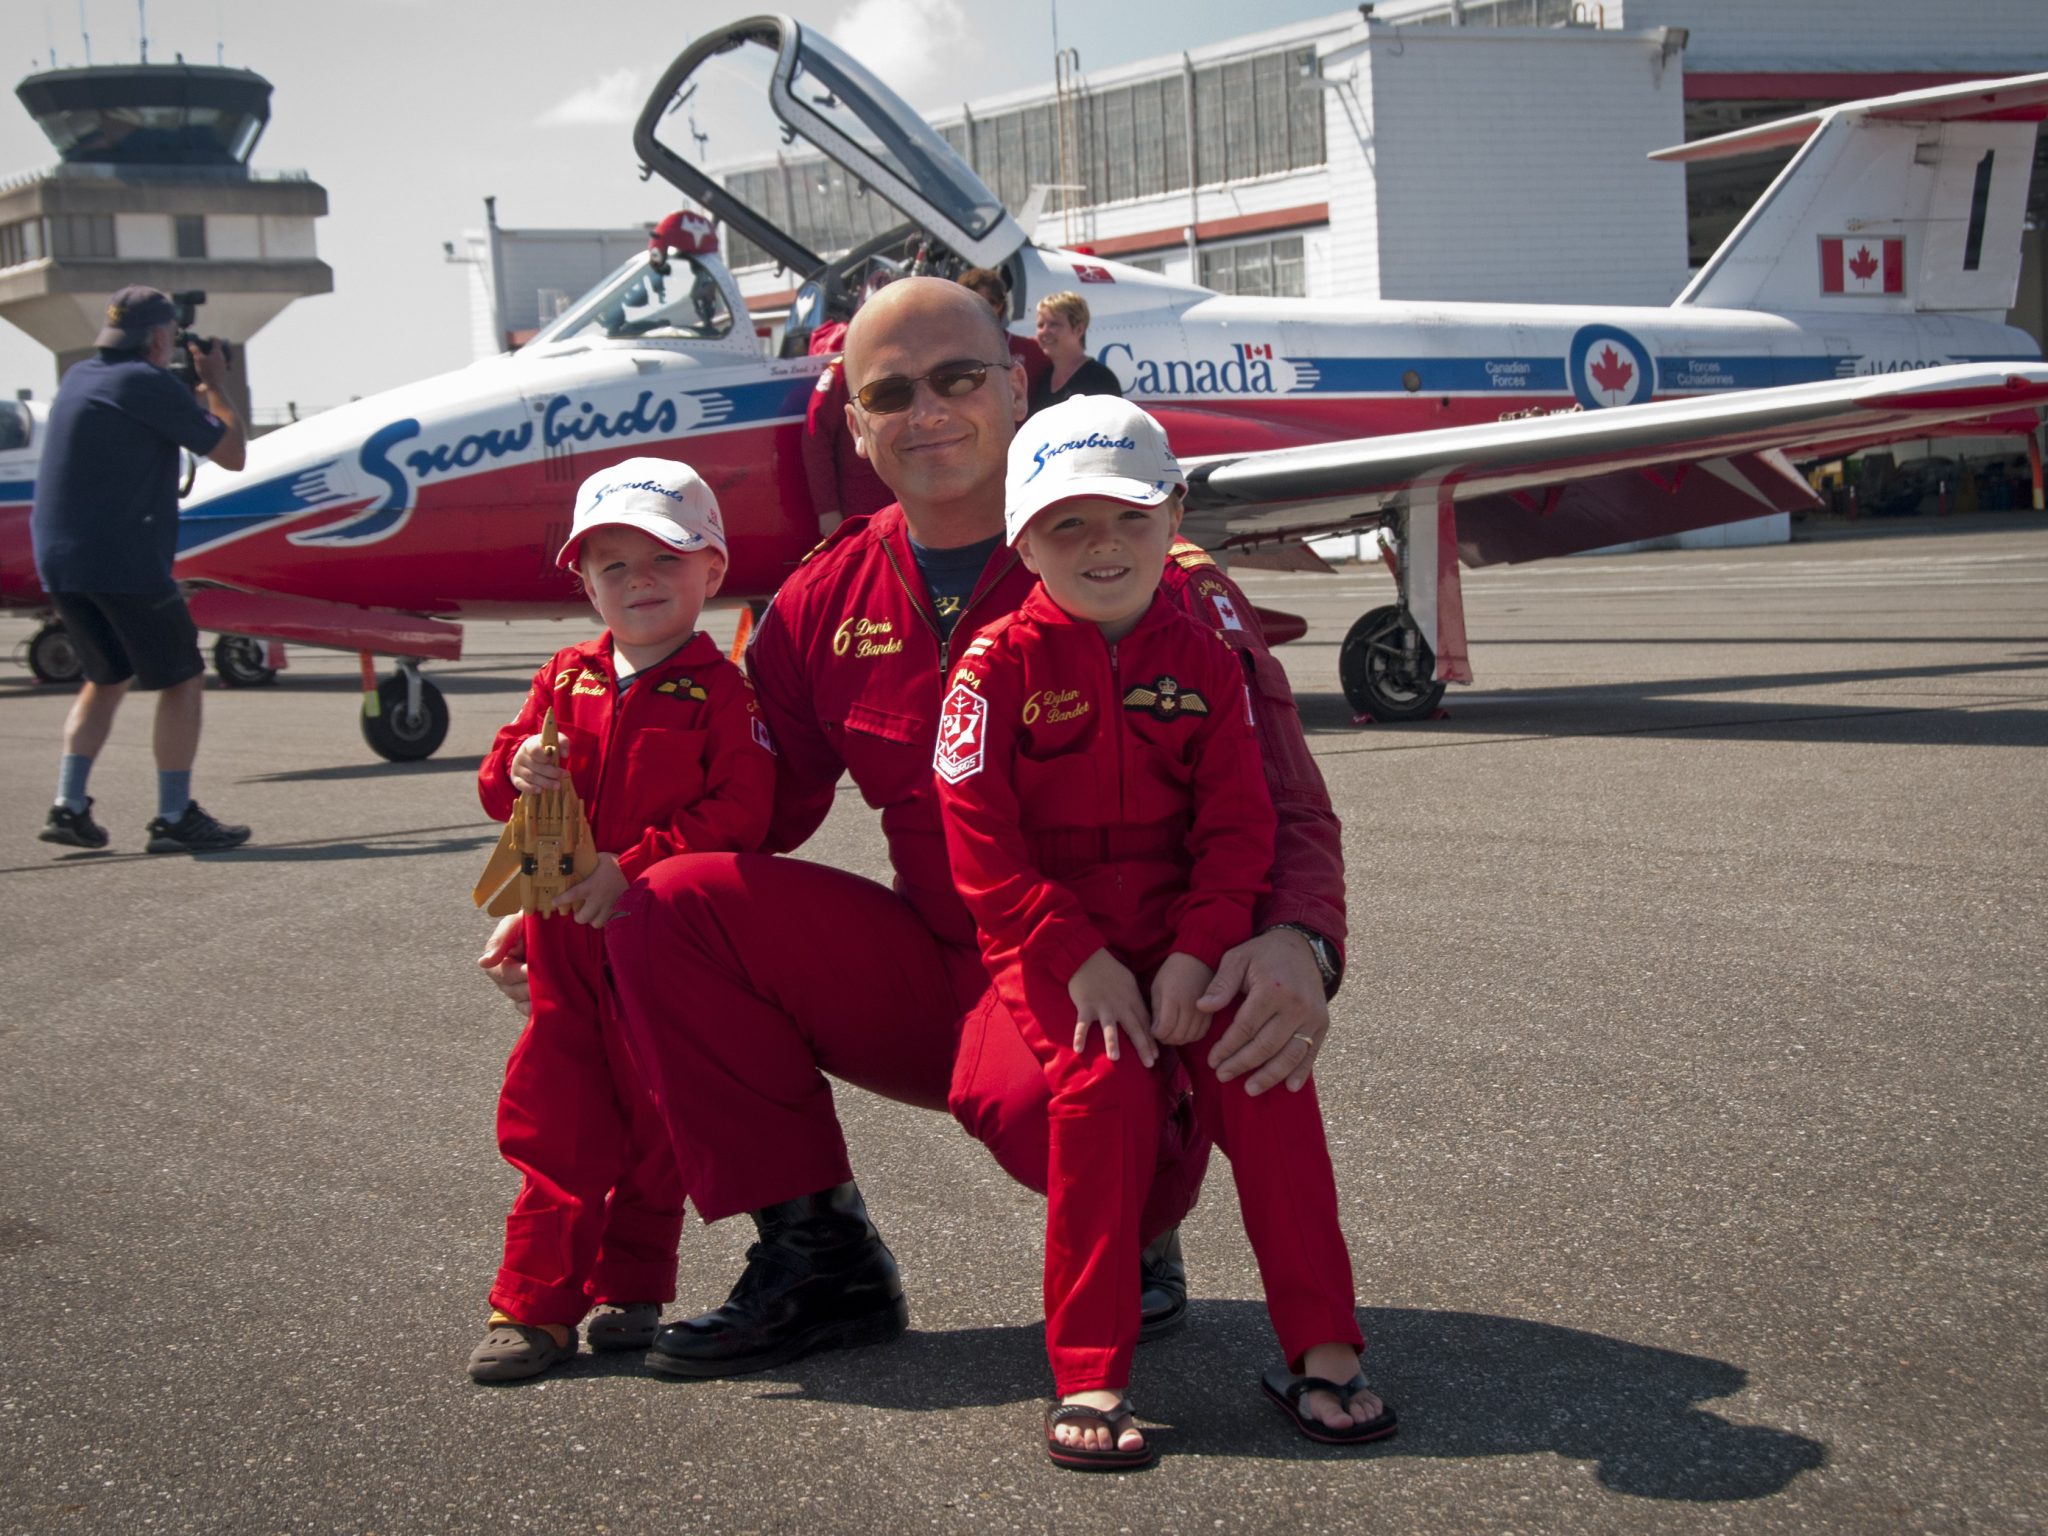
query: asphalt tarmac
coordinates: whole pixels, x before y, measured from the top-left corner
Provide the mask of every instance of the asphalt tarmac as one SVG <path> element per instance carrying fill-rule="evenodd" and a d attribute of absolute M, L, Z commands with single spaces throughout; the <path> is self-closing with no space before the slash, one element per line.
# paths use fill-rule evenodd
<path fill-rule="evenodd" d="M 1141 1351 L 1133 1393 L 1164 1454 L 1156 1470 L 1116 1479 L 1056 1473 L 1040 1453 L 1039 1206 L 948 1121 L 847 1090 L 840 1101 L 864 1191 L 907 1275 L 914 1331 L 901 1342 L 724 1383 L 658 1382 L 629 1358 L 588 1356 L 538 1384 L 485 1390 L 465 1380 L 514 1178 L 494 1152 L 493 1098 L 520 1020 L 471 967 L 486 926 L 467 896 L 494 837 L 472 790 L 476 761 L 540 658 L 588 625 L 474 625 L 464 662 L 435 669 L 456 717 L 442 754 L 410 768 L 376 761 L 357 736 L 354 663 L 301 650 L 276 688 L 210 694 L 196 792 L 210 810 L 258 829 L 248 849 L 205 859 L 140 853 L 153 798 L 145 702 L 131 700 L 92 783 L 113 849 L 74 855 L 38 843 L 67 697 L 1 667 L 0 956 L 0 1530 L 27 1532 L 981 1531 L 1806 1532 L 2039 1530 L 2048 1507 L 2043 1178 L 2048 1070 L 2048 519 L 1747 550 L 1630 555 L 1467 574 L 1475 687 L 1433 724 L 1355 727 L 1335 685 L 1336 643 L 1390 588 L 1381 571 L 1247 577 L 1256 601 L 1309 616 L 1309 637 L 1282 650 L 1345 826 L 1351 893 L 1350 965 L 1319 1074 L 1376 1384 L 1402 1412 L 1399 1438 L 1353 1454 L 1311 1446 L 1255 1393 L 1273 1348 L 1223 1163 L 1186 1231 L 1196 1299 L 1186 1331 Z M 683 1240 L 682 1307 L 721 1301 L 751 1231 L 691 1224 Z M 848 789 L 808 854 L 874 875 L 884 866 L 874 819 Z"/>

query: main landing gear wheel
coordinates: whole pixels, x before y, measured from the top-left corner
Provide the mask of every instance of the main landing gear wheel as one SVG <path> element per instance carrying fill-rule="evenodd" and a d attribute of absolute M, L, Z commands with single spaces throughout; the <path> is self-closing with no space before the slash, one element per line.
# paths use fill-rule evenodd
<path fill-rule="evenodd" d="M 450 713 L 439 689 L 426 679 L 416 679 L 418 702 L 416 709 L 409 700 L 409 680 L 403 672 L 383 680 L 377 689 L 378 713 L 372 716 L 366 709 L 361 721 L 364 738 L 371 748 L 388 761 L 401 762 L 422 760 L 432 755 L 444 741 L 450 724 Z"/>
<path fill-rule="evenodd" d="M 213 661 L 216 674 L 224 687 L 243 688 L 263 686 L 275 683 L 277 671 L 266 664 L 267 648 L 264 642 L 245 636 L 221 634 L 213 647 Z"/>
<path fill-rule="evenodd" d="M 62 622 L 51 621 L 41 626 L 27 642 L 27 662 L 35 678 L 41 683 L 58 686 L 76 684 L 83 679 L 82 659 Z"/>
<path fill-rule="evenodd" d="M 1446 685 L 1433 679 L 1434 657 L 1419 630 L 1397 605 L 1388 605 L 1368 612 L 1352 626 L 1341 646 L 1339 661 L 1340 684 L 1352 709 L 1385 722 L 1421 719 L 1433 714 L 1442 699 Z"/>

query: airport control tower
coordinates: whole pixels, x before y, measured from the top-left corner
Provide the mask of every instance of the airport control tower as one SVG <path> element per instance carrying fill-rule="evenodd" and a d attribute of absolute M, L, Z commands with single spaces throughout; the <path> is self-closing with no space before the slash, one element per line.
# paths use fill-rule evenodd
<path fill-rule="evenodd" d="M 194 329 L 243 344 L 296 297 L 332 291 L 332 272 L 315 254 L 315 221 L 327 213 L 326 191 L 301 171 L 254 171 L 247 162 L 269 118 L 270 82 L 249 70 L 184 64 L 129 64 L 52 70 L 28 76 L 15 92 L 60 153 L 57 165 L 0 180 L 0 315 L 56 352 L 59 372 L 91 353 L 108 294 L 125 285 L 143 283 L 168 292 L 202 290 L 208 295 Z M 230 377 L 248 410 L 246 367 Z"/>

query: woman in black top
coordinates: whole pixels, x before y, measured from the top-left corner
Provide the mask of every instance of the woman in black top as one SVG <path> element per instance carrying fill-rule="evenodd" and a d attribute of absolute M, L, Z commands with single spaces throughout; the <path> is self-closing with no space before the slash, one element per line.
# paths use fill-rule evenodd
<path fill-rule="evenodd" d="M 1116 375 L 1086 352 L 1086 336 L 1090 317 L 1087 303 L 1077 292 L 1065 291 L 1051 294 L 1039 302 L 1036 313 L 1037 341 L 1051 364 L 1050 372 L 1033 380 L 1028 399 L 1030 414 L 1078 395 L 1122 395 Z"/>

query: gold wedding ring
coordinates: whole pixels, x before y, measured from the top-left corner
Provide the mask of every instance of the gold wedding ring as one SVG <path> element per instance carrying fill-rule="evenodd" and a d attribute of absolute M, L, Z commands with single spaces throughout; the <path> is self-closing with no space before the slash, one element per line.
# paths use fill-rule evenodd
<path fill-rule="evenodd" d="M 1298 1040 L 1313 1047 L 1315 1043 L 1314 1038 L 1310 1035 L 1303 1033 L 1295 1033 L 1291 1038 Z"/>

